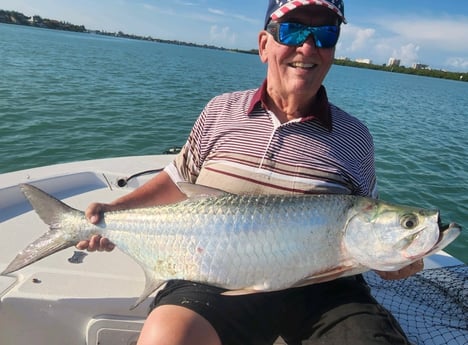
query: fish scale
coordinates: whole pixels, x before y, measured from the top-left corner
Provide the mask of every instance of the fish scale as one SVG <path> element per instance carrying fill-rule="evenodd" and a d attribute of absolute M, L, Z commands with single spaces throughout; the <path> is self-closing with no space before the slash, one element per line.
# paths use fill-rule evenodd
<path fill-rule="evenodd" d="M 131 226 L 126 225 L 129 234 L 145 233 L 146 240 L 137 242 L 141 253 L 138 260 L 148 270 L 157 272 L 152 276 L 156 279 L 177 279 L 182 278 L 198 281 L 206 281 L 231 289 L 238 289 L 248 286 L 266 286 L 270 289 L 275 290 L 291 285 L 309 275 L 312 262 L 323 270 L 328 268 L 328 256 L 334 252 L 327 249 L 338 246 L 339 236 L 329 236 L 329 231 L 317 231 L 317 226 L 324 224 L 323 209 L 333 210 L 329 216 L 336 220 L 330 230 L 341 231 L 343 227 L 339 214 L 344 215 L 347 203 L 338 203 L 336 197 L 317 199 L 316 205 L 310 202 L 310 197 L 273 196 L 227 196 L 184 202 L 177 206 L 173 205 L 132 211 Z M 125 244 L 129 237 L 126 233 L 121 239 L 113 234 L 113 230 L 123 226 L 129 219 L 127 211 L 106 214 L 106 226 L 109 230 L 102 234 L 111 238 L 120 249 L 131 255 L 135 252 L 135 248 L 130 248 Z M 322 244 L 321 249 L 309 255 L 303 255 L 313 247 L 312 238 Z M 253 270 L 256 272 L 253 281 L 246 273 Z M 174 241 L 176 237 L 184 238 L 186 243 Z M 152 223 L 146 221 L 147 216 L 152 218 Z M 251 207 L 252 203 L 261 207 Z M 282 272 L 278 280 L 277 273 Z M 339 198 L 345 200 L 351 198 Z M 316 233 L 314 237 L 309 235 Z"/>
<path fill-rule="evenodd" d="M 188 200 L 176 204 L 104 213 L 101 223 L 95 225 L 88 222 L 83 212 L 72 208 L 32 185 L 22 185 L 21 189 L 43 221 L 50 225 L 50 230 L 19 253 L 2 274 L 8 274 L 91 236 L 97 234 L 107 237 L 123 251 L 140 264 L 146 276 L 146 286 L 136 305 L 142 301 L 166 280 L 185 279 L 226 288 L 225 294 L 241 294 L 272 291 L 316 283 L 366 271 L 370 269 L 396 270 L 448 245 L 462 230 L 454 223 L 444 229 L 439 229 L 439 211 L 394 205 L 370 198 L 345 195 L 235 195 L 197 185 L 179 184 L 180 188 L 189 196 Z"/>

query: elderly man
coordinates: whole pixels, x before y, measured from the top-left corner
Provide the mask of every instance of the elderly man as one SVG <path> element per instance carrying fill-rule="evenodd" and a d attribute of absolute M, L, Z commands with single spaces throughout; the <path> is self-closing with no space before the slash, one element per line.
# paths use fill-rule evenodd
<path fill-rule="evenodd" d="M 259 56 L 268 66 L 266 79 L 260 88 L 220 95 L 207 104 L 194 126 L 182 151 L 165 170 L 143 186 L 110 204 L 91 204 L 86 213 L 92 223 L 99 222 L 101 212 L 175 202 L 185 198 L 175 183 L 183 181 L 206 185 L 235 193 L 338 193 L 377 197 L 372 136 L 360 121 L 330 103 L 322 83 L 332 64 L 341 24 L 345 22 L 343 0 L 304 0 L 290 1 L 270 0 L 263 29 L 259 34 Z M 280 336 L 290 345 L 309 344 L 409 344 L 398 324 L 390 314 L 373 299 L 363 278 L 358 275 L 329 282 L 275 292 L 238 296 L 223 296 L 223 289 L 187 281 L 171 281 L 157 294 L 151 311 L 144 325 L 138 344 L 264 345 L 271 344 Z M 113 248 L 106 238 L 95 237 L 77 245 L 88 250 Z M 381 273 L 384 278 L 401 278 L 422 270 L 420 261 L 399 272 Z"/>

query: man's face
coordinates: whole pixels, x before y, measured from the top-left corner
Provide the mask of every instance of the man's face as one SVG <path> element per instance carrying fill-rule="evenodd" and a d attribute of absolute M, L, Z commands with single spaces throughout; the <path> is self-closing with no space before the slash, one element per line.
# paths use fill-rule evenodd
<path fill-rule="evenodd" d="M 310 36 L 302 46 L 294 47 L 283 45 L 275 41 L 274 37 L 265 31 L 262 31 L 259 36 L 259 49 L 261 61 L 268 64 L 268 69 L 267 76 L 269 93 L 279 93 L 284 97 L 292 93 L 302 95 L 308 99 L 313 98 L 322 84 L 333 62 L 334 56 L 335 48 L 316 48 L 313 37 Z M 338 20 L 336 15 L 331 11 L 321 6 L 304 6 L 289 13 L 280 19 L 281 22 L 293 22 L 311 26 L 336 25 Z"/>

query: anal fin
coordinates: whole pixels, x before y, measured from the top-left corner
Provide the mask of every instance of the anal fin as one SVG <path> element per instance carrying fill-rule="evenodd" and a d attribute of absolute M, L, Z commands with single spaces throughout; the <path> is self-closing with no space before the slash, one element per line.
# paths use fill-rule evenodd
<path fill-rule="evenodd" d="M 144 269 L 145 277 L 145 287 L 142 293 L 138 299 L 136 301 L 130 308 L 130 311 L 134 309 L 139 305 L 155 291 L 159 289 L 162 285 L 166 283 L 166 281 L 162 280 L 158 280 L 154 278 L 152 273 L 145 270 Z"/>

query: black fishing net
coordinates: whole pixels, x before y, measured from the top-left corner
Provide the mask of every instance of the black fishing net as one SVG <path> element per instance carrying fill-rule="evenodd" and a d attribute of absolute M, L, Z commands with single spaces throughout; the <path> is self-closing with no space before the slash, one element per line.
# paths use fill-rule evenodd
<path fill-rule="evenodd" d="M 407 279 L 391 281 L 380 279 L 378 275 L 373 272 L 369 272 L 364 275 L 371 288 L 375 298 L 397 318 L 411 341 L 418 345 L 468 345 L 468 265 L 455 266 L 432 269 L 427 269 Z"/>

